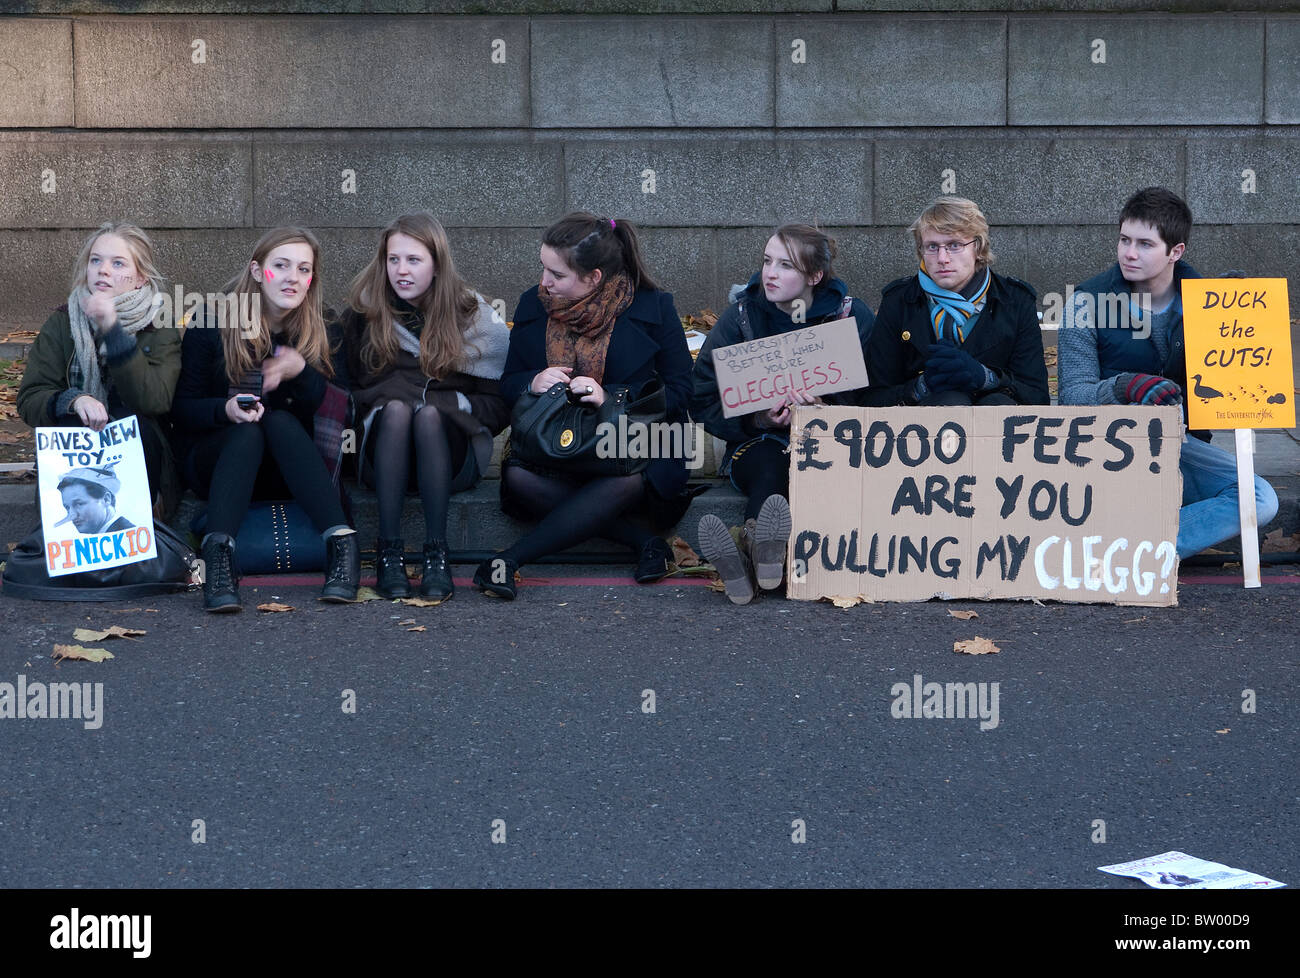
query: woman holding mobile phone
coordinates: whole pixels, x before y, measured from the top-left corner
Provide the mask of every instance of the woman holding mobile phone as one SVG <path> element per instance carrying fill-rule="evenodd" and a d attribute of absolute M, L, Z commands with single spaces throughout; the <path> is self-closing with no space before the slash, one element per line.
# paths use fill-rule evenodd
<path fill-rule="evenodd" d="M 240 322 L 198 319 L 187 327 L 183 343 L 181 375 L 173 407 L 178 454 L 186 482 L 208 504 L 208 526 L 200 550 L 205 565 L 204 610 L 224 612 L 240 610 L 235 538 L 252 499 L 294 498 L 327 542 L 327 570 L 320 600 L 340 602 L 354 600 L 359 582 L 359 551 L 355 533 L 344 514 L 341 497 L 314 442 L 314 415 L 325 393 L 326 378 L 333 375 L 320 293 L 318 240 L 308 229 L 287 227 L 268 231 L 256 244 L 249 264 L 225 288 L 227 308 L 240 308 Z"/>

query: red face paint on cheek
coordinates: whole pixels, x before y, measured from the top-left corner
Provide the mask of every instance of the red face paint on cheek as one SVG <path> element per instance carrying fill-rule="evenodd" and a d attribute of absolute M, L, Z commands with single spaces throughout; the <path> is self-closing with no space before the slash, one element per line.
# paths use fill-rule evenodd
<path fill-rule="evenodd" d="M 264 270 L 264 277 L 268 280 L 273 280 L 275 275 L 269 270 Z"/>
<path fill-rule="evenodd" d="M 308 287 L 311 285 L 312 278 L 309 274 L 305 279 L 305 286 Z"/>

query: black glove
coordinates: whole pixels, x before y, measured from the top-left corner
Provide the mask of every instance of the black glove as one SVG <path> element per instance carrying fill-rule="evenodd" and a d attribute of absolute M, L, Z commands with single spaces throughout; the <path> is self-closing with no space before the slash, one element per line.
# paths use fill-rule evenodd
<path fill-rule="evenodd" d="M 958 347 L 945 343 L 932 344 L 925 366 L 924 375 L 926 387 L 932 392 L 955 391 L 973 393 L 983 388 L 987 377 L 984 366 L 971 355 Z"/>

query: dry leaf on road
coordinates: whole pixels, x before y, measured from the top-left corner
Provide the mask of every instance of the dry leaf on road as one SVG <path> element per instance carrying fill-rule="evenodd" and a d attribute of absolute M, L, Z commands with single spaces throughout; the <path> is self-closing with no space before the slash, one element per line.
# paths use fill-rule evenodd
<path fill-rule="evenodd" d="M 66 658 L 71 659 L 80 659 L 95 662 L 101 662 L 106 659 L 114 658 L 113 654 L 105 649 L 91 648 L 86 648 L 80 645 L 68 645 L 54 644 L 54 657 L 55 661 Z"/>
<path fill-rule="evenodd" d="M 372 588 L 363 586 L 358 589 L 357 595 L 354 601 L 347 603 L 362 603 L 375 600 L 386 600 L 384 597 Z"/>
<path fill-rule="evenodd" d="M 291 612 L 297 610 L 292 606 L 285 604 L 273 602 L 258 604 L 257 610 L 261 612 L 274 613 Z"/>
<path fill-rule="evenodd" d="M 406 620 L 397 621 L 397 625 L 402 627 L 409 626 L 417 624 L 417 621 L 414 619 L 406 619 Z"/>
<path fill-rule="evenodd" d="M 835 607 L 845 609 L 852 608 L 861 603 L 862 599 L 857 596 L 841 597 L 832 597 L 832 601 Z"/>
<path fill-rule="evenodd" d="M 427 627 L 422 625 L 412 627 L 405 629 L 409 632 L 423 632 L 427 631 Z"/>
<path fill-rule="evenodd" d="M 1283 530 L 1279 528 L 1272 531 L 1264 537 L 1260 550 L 1264 553 L 1287 553 L 1300 551 L 1300 531 L 1287 536 L 1283 534 Z"/>
<path fill-rule="evenodd" d="M 669 541 L 672 552 L 672 561 L 679 568 L 697 567 L 701 565 L 701 561 L 698 555 L 682 537 L 675 536 Z"/>
<path fill-rule="evenodd" d="M 1231 728 L 1222 728 L 1224 729 L 1219 729 L 1214 732 L 1217 734 L 1225 734 L 1229 733 Z"/>
<path fill-rule="evenodd" d="M 979 617 L 978 613 L 972 610 L 951 610 L 947 613 L 952 617 L 961 620 L 969 620 Z"/>
<path fill-rule="evenodd" d="M 1001 652 L 1000 648 L 989 639 L 977 636 L 973 639 L 954 641 L 954 653 L 962 653 L 974 655 L 978 655 Z"/>
<path fill-rule="evenodd" d="M 74 640 L 78 642 L 94 642 L 103 641 L 110 638 L 132 638 L 147 634 L 146 630 L 127 628 L 115 625 L 103 630 L 96 630 L 84 628 L 75 629 L 73 635 Z"/>
<path fill-rule="evenodd" d="M 432 607 L 440 605 L 443 601 L 440 599 L 432 599 L 421 597 L 411 597 L 399 599 L 402 604 L 415 607 Z"/>

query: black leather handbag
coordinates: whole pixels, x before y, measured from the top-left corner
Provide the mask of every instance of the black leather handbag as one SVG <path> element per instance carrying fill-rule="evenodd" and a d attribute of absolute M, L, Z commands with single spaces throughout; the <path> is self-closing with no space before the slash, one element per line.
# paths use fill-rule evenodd
<path fill-rule="evenodd" d="M 199 560 L 186 541 L 163 523 L 154 520 L 154 535 L 157 556 L 151 559 L 100 570 L 88 570 L 50 578 L 46 570 L 43 534 L 40 526 L 18 544 L 5 560 L 3 575 L 3 593 L 10 597 L 38 600 L 69 601 L 111 601 L 135 598 L 189 589 L 199 585 Z"/>
<path fill-rule="evenodd" d="M 541 395 L 526 391 L 515 403 L 511 424 L 511 449 L 521 460 L 545 468 L 552 468 L 587 476 L 621 476 L 642 472 L 651 461 L 648 448 L 655 440 L 653 429 L 642 428 L 638 439 L 638 426 L 649 426 L 663 421 L 666 415 L 666 396 L 661 382 L 656 376 L 635 390 L 625 386 L 608 386 L 606 401 L 598 408 L 570 401 L 567 384 L 557 383 Z"/>

